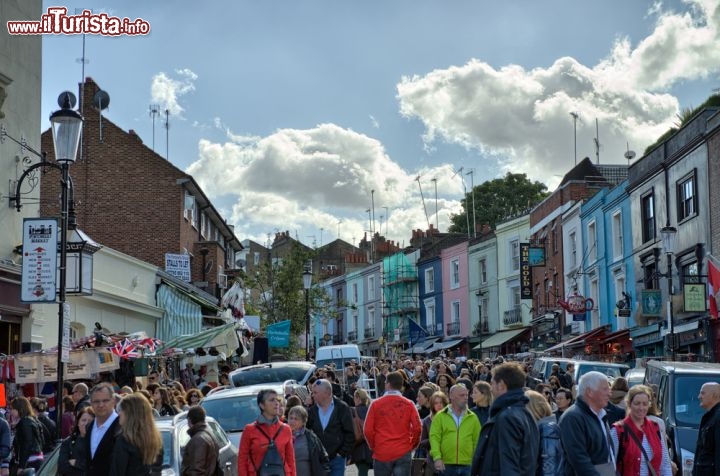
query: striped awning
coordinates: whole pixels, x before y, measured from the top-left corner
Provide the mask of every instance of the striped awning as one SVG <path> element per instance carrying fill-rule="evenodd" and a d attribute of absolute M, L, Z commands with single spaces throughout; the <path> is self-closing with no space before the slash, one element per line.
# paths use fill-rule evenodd
<path fill-rule="evenodd" d="M 228 355 L 239 347 L 237 336 L 235 329 L 238 323 L 232 322 L 224 325 L 207 329 L 190 334 L 178 336 L 166 342 L 159 348 L 159 352 L 164 352 L 171 349 L 181 349 L 186 350 L 195 349 L 199 347 L 207 348 L 212 346 L 219 347 L 218 350 Z"/>
<path fill-rule="evenodd" d="M 202 322 L 202 309 L 200 305 L 193 300 L 185 293 L 172 286 L 168 285 L 163 282 L 158 288 L 156 295 L 157 306 L 163 309 L 163 317 L 157 321 L 157 336 L 161 341 L 166 342 L 178 336 L 200 333 Z"/>

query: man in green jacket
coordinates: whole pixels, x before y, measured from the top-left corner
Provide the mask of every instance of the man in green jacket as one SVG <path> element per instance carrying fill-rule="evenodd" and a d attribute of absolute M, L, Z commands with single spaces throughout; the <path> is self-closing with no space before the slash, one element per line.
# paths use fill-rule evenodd
<path fill-rule="evenodd" d="M 476 415 L 467 408 L 468 398 L 467 388 L 462 384 L 456 384 L 451 387 L 449 394 L 450 404 L 434 416 L 430 428 L 430 440 L 431 454 L 435 467 L 435 471 L 442 472 L 446 476 L 469 476 L 474 452 L 481 432 L 481 425 Z"/>

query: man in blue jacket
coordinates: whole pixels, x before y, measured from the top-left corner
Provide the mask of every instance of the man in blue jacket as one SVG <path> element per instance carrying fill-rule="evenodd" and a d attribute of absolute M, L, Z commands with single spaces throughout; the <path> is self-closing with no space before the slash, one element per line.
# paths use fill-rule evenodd
<path fill-rule="evenodd" d="M 526 407 L 529 400 L 524 394 L 523 389 L 526 379 L 526 374 L 520 365 L 511 361 L 493 368 L 490 384 L 494 399 L 490 409 L 490 417 L 482 429 L 479 441 L 474 455 L 471 474 L 475 476 L 535 476 L 539 457 L 540 438 L 538 426 Z"/>
<path fill-rule="evenodd" d="M 606 375 L 596 371 L 592 371 L 585 374 L 580 378 L 578 386 L 578 396 L 574 405 L 564 412 L 559 422 L 561 439 L 565 453 L 565 476 L 600 476 L 604 470 L 613 472 L 606 474 L 614 474 L 615 466 L 615 460 L 609 445 L 609 428 L 605 420 L 606 410 L 610 395 L 610 387 Z"/>

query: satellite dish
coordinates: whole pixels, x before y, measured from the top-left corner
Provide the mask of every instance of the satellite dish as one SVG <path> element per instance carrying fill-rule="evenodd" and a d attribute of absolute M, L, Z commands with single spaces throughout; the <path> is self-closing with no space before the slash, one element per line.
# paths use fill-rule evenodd
<path fill-rule="evenodd" d="M 58 97 L 57 102 L 60 108 L 63 108 L 67 106 L 66 102 L 69 102 L 69 107 L 74 108 L 77 103 L 77 98 L 72 92 L 68 91 L 63 91 Z"/>
<path fill-rule="evenodd" d="M 98 90 L 95 94 L 92 101 L 93 105 L 100 110 L 104 110 L 109 106 L 110 98 L 107 92 L 103 90 Z"/>
<path fill-rule="evenodd" d="M 636 154 L 634 151 L 630 150 L 628 150 L 624 155 L 625 158 L 629 161 L 635 158 Z"/>

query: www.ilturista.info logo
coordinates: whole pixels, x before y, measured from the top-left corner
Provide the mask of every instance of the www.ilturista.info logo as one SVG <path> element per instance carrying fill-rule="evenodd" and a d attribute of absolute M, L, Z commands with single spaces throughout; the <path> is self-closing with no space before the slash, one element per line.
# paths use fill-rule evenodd
<path fill-rule="evenodd" d="M 91 10 L 84 10 L 78 15 L 68 15 L 66 7 L 49 7 L 46 14 L 42 15 L 40 21 L 7 21 L 7 27 L 10 35 L 27 35 L 60 34 L 70 35 L 79 34 L 91 34 L 111 36 L 130 35 L 148 35 L 151 29 L 149 23 L 140 18 L 133 20 L 126 18 L 112 17 L 105 13 L 94 14 Z"/>

